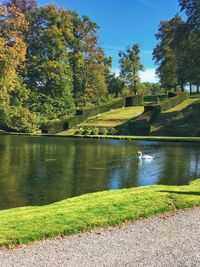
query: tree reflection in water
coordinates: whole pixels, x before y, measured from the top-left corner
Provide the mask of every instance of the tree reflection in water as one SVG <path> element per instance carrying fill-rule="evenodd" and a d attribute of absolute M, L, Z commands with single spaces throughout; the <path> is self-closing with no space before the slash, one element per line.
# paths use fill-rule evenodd
<path fill-rule="evenodd" d="M 187 143 L 149 142 L 144 142 L 112 140 L 73 139 L 67 138 L 10 136 L 1 136 L 0 143 L 0 209 L 31 205 L 43 205 L 71 197 L 87 193 L 111 189 L 127 188 L 137 186 L 155 184 L 187 184 L 190 179 L 198 178 L 200 174 L 200 166 L 199 157 L 200 145 Z M 153 161 L 139 161 L 137 152 L 138 150 L 156 157 Z"/>

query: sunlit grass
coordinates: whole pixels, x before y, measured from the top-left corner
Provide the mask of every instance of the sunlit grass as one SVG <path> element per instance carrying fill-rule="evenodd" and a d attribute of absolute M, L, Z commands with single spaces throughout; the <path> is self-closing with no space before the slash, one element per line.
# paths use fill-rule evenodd
<path fill-rule="evenodd" d="M 59 236 L 65 236 L 89 230 L 94 228 L 120 224 L 124 222 L 149 217 L 153 215 L 170 211 L 181 208 L 186 208 L 200 205 L 200 180 L 196 180 L 187 186 L 152 186 L 135 188 L 89 194 L 69 199 L 45 206 L 37 207 L 27 207 L 8 210 L 0 211 L 0 246 L 11 246 L 37 240 Z"/>
<path fill-rule="evenodd" d="M 199 127 L 199 123 L 197 119 L 198 113 L 197 115 L 197 111 L 190 109 L 193 105 L 200 105 L 200 98 L 195 98 L 187 99 L 180 104 L 172 108 L 161 113 L 151 126 L 151 135 L 156 135 L 160 136 L 164 135 L 187 136 L 198 136 L 194 129 L 198 131 Z M 178 120 L 180 120 L 180 122 L 178 125 Z M 174 126 L 175 123 L 175 128 Z"/>
<path fill-rule="evenodd" d="M 200 102 L 200 99 L 198 98 L 189 98 L 191 99 L 187 99 L 185 100 L 181 103 L 172 108 L 165 111 L 162 113 L 168 113 L 180 111 L 186 108 L 190 105 L 198 101 Z"/>

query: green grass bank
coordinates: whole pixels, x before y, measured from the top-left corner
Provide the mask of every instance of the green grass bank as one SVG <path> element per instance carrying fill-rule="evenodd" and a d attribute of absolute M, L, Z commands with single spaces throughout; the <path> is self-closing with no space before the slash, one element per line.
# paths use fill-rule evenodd
<path fill-rule="evenodd" d="M 151 186 L 111 191 L 107 191 L 89 194 L 69 199 L 45 206 L 35 207 L 26 207 L 0 211 L 0 246 L 14 246 L 20 244 L 25 244 L 32 241 L 61 236 L 66 236 L 77 233 L 82 232 L 99 227 L 113 226 L 128 221 L 133 221 L 142 218 L 146 218 L 158 214 L 184 208 L 188 208 L 196 206 L 200 206 L 200 179 L 192 182 L 190 185 L 180 186 Z"/>

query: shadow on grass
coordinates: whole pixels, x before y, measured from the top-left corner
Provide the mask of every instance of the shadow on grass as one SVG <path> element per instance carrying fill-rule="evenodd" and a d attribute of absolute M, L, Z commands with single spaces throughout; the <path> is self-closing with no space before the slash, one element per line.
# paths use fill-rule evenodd
<path fill-rule="evenodd" d="M 190 191 L 186 192 L 188 191 L 172 191 L 166 190 L 162 190 L 158 192 L 172 193 L 176 194 L 191 195 L 200 196 L 200 192 L 193 191 L 195 192 Z"/>

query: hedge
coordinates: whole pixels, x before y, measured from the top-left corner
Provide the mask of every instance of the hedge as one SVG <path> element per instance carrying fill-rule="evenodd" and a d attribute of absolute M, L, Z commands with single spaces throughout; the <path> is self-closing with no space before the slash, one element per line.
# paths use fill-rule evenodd
<path fill-rule="evenodd" d="M 159 103 L 161 113 L 163 111 L 165 111 L 181 103 L 185 100 L 189 98 L 189 94 L 187 93 L 178 93 L 175 97 L 171 97 L 164 100 Z"/>
<path fill-rule="evenodd" d="M 106 112 L 112 109 L 123 108 L 121 107 L 127 106 L 127 98 L 132 98 L 132 106 L 137 105 L 142 105 L 143 103 L 143 96 L 129 96 L 131 97 L 122 98 L 115 101 L 111 103 L 107 104 L 87 110 L 77 110 L 75 116 L 65 118 L 58 120 L 53 121 L 47 124 L 43 124 L 41 127 L 42 132 L 45 133 L 53 134 L 66 130 L 70 129 L 75 126 L 83 122 L 89 118 L 94 116 L 100 113 Z"/>
<path fill-rule="evenodd" d="M 144 102 L 156 102 L 159 97 L 159 100 L 164 100 L 166 97 L 166 95 L 151 95 L 147 96 L 144 96 Z"/>
<path fill-rule="evenodd" d="M 150 126 L 151 124 L 161 112 L 169 109 L 179 104 L 189 97 L 189 93 L 178 93 L 176 96 L 168 98 L 155 105 L 150 105 L 144 106 L 144 113 L 135 120 L 129 122 L 129 130 L 130 134 L 135 135 L 148 135 L 150 132 Z"/>

